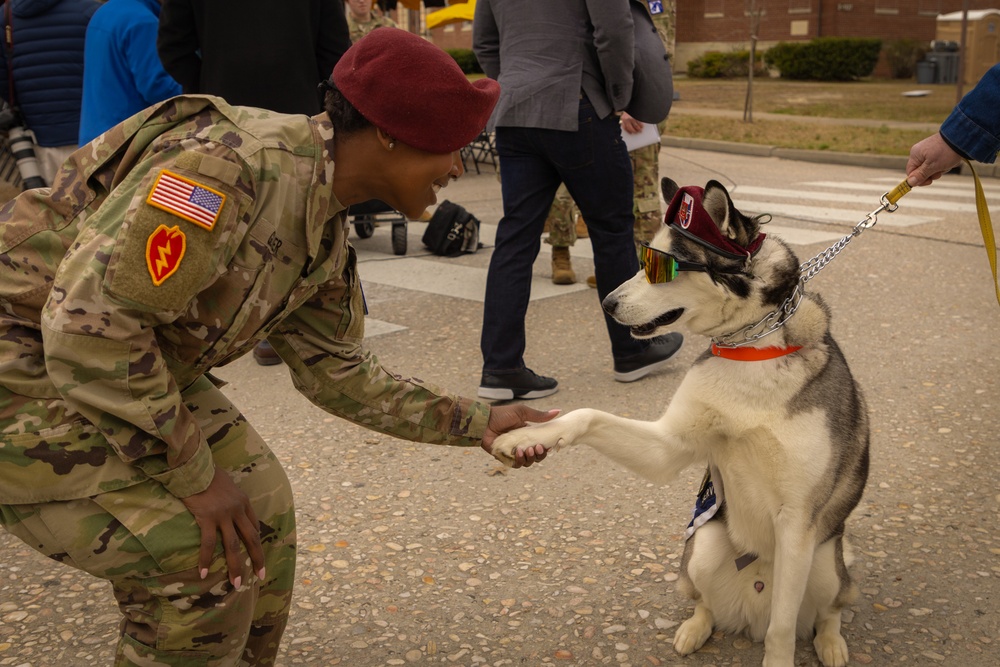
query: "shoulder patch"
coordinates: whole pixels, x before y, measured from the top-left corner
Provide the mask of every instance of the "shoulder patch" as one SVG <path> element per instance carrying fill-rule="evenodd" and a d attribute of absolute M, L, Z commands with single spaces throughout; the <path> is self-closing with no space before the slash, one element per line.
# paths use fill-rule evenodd
<path fill-rule="evenodd" d="M 186 236 L 177 225 L 169 228 L 161 223 L 152 234 L 148 237 L 146 247 L 146 263 L 154 285 L 159 286 L 178 270 L 186 249 Z"/>
<path fill-rule="evenodd" d="M 204 185 L 178 175 L 168 170 L 162 170 L 147 198 L 146 203 L 209 230 L 213 229 L 226 198 L 225 194 Z"/>

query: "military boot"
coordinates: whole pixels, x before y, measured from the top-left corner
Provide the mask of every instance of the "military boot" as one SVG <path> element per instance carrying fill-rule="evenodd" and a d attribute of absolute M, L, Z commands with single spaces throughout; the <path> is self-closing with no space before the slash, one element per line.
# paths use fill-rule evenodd
<path fill-rule="evenodd" d="M 553 246 L 552 251 L 552 282 L 559 285 L 572 284 L 576 282 L 576 277 L 572 268 L 569 250 L 568 246 Z"/>
<path fill-rule="evenodd" d="M 586 225 L 585 221 L 582 216 L 578 214 L 575 221 L 575 230 L 577 238 L 589 238 L 589 231 Z"/>

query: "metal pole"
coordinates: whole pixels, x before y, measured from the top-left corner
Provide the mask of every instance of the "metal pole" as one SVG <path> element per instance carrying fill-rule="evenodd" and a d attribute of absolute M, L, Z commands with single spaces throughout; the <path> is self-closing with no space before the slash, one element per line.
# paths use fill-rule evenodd
<path fill-rule="evenodd" d="M 966 63 L 968 59 L 967 48 L 967 34 L 968 22 L 969 0 L 963 0 L 962 19 L 958 66 L 958 74 L 956 88 L 956 105 L 960 102 L 962 98 Z"/>

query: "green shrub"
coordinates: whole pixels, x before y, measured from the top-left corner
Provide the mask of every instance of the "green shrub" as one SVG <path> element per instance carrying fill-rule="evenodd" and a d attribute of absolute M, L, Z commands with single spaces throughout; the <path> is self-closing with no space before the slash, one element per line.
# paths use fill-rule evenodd
<path fill-rule="evenodd" d="M 891 76 L 898 79 L 908 79 L 914 77 L 916 70 L 916 64 L 923 59 L 928 50 L 928 45 L 926 41 L 905 38 L 888 42 L 884 49 Z"/>
<path fill-rule="evenodd" d="M 446 49 L 446 51 L 456 62 L 465 74 L 482 74 L 483 71 L 474 53 L 471 49 Z"/>
<path fill-rule="evenodd" d="M 687 76 L 697 78 L 734 78 L 747 76 L 748 72 L 749 54 L 748 50 L 727 52 L 710 51 L 695 59 L 688 62 L 687 69 Z M 762 54 L 758 52 L 756 56 L 757 66 L 754 73 L 764 73 Z"/>
<path fill-rule="evenodd" d="M 881 40 L 864 38 L 831 38 L 816 38 L 808 42 L 781 42 L 765 52 L 765 62 L 779 70 L 782 78 L 833 81 L 848 81 L 870 76 L 876 66 L 881 48 Z"/>

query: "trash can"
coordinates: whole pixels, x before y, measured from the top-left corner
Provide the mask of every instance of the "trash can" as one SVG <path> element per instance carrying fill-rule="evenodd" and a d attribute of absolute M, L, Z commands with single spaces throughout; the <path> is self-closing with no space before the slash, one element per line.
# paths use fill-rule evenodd
<path fill-rule="evenodd" d="M 957 83 L 959 74 L 958 68 L 959 62 L 959 54 L 948 52 L 930 52 L 925 55 L 926 60 L 935 64 L 936 74 L 934 82 L 941 84 L 948 84 Z"/>
<path fill-rule="evenodd" d="M 916 64 L 916 78 L 918 84 L 926 85 L 935 83 L 936 73 L 936 63 L 929 61 L 921 61 Z"/>

